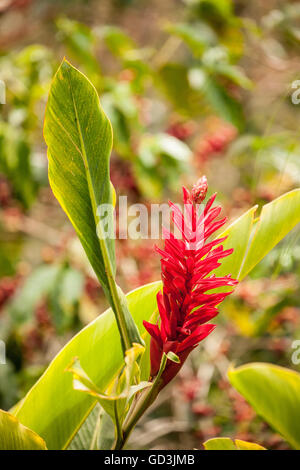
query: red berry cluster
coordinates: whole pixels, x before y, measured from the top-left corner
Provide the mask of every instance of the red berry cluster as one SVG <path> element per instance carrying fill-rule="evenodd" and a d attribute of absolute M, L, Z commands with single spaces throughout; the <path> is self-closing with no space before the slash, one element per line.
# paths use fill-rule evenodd
<path fill-rule="evenodd" d="M 184 141 L 186 140 L 193 135 L 195 130 L 195 126 L 193 122 L 192 121 L 188 121 L 188 122 L 181 123 L 179 122 L 171 124 L 167 130 L 167 133 L 180 140 Z"/>
<path fill-rule="evenodd" d="M 202 138 L 197 142 L 195 152 L 196 158 L 202 162 L 206 162 L 208 159 L 225 151 L 229 144 L 234 140 L 237 135 L 237 129 L 233 126 L 228 124 L 224 124 L 218 128 L 216 132 L 207 135 Z"/>
<path fill-rule="evenodd" d="M 117 187 L 119 194 L 131 192 L 138 194 L 139 192 L 135 180 L 134 176 L 128 163 L 124 162 L 120 160 L 113 159 L 111 162 L 110 173 L 112 183 L 116 189 Z"/>
<path fill-rule="evenodd" d="M 1 4 L 2 2 L 0 2 L 0 12 L 3 12 L 14 8 L 16 9 L 20 9 L 25 8 L 31 4 L 32 2 L 32 0 L 9 0 L 5 2 L 2 3 L 4 3 L 3 5 Z"/>
<path fill-rule="evenodd" d="M 117 246 L 117 258 L 119 261 L 120 271 L 123 275 L 125 279 L 127 289 L 132 289 L 144 284 L 154 281 L 159 275 L 159 264 L 156 258 L 152 256 L 153 252 L 152 240 L 142 240 L 138 243 L 128 239 L 120 240 Z M 143 261 L 147 259 L 147 264 Z"/>
<path fill-rule="evenodd" d="M 42 301 L 36 308 L 35 313 L 35 317 L 38 327 L 46 330 L 50 329 L 51 331 L 53 328 L 52 322 L 51 315 L 48 309 L 46 301 Z"/>
<path fill-rule="evenodd" d="M 11 278 L 5 277 L 0 280 L 0 308 L 3 307 L 6 302 L 11 298 L 15 291 L 18 284 L 18 280 L 15 278 Z"/>
<path fill-rule="evenodd" d="M 86 276 L 85 281 L 85 291 L 90 299 L 94 302 L 96 303 L 98 301 L 99 297 L 99 293 L 101 292 L 101 288 L 98 281 L 94 278 L 90 276 Z"/>
<path fill-rule="evenodd" d="M 1 177 L 0 178 L 0 205 L 2 208 L 6 208 L 10 205 L 12 197 L 11 190 L 10 186 L 8 182 L 5 178 Z"/>

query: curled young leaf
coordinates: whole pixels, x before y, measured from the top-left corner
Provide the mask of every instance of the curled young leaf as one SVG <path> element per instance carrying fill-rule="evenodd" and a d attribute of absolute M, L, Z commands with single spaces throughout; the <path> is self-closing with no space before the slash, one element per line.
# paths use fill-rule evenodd
<path fill-rule="evenodd" d="M 126 351 L 125 356 L 125 363 L 122 371 L 112 382 L 105 392 L 102 392 L 92 381 L 82 368 L 78 359 L 74 359 L 67 370 L 73 374 L 73 385 L 74 389 L 88 394 L 97 399 L 97 400 L 105 411 L 111 418 L 115 424 L 117 434 L 122 431 L 120 430 L 129 409 L 132 398 L 139 392 L 150 386 L 151 382 L 140 381 L 140 372 L 138 364 L 138 360 L 144 352 L 145 348 L 137 343 L 133 347 Z"/>

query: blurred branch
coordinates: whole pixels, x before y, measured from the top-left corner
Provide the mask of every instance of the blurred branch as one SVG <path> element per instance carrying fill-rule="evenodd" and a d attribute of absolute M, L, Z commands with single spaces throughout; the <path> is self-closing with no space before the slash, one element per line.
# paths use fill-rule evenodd
<path fill-rule="evenodd" d="M 130 446 L 133 448 L 144 448 L 148 446 L 160 437 L 170 433 L 179 432 L 187 432 L 190 428 L 188 422 L 184 421 L 171 420 L 168 416 L 167 418 L 154 419 L 145 423 L 142 429 L 140 427 L 134 431 L 133 436 L 130 442 Z"/>
<path fill-rule="evenodd" d="M 182 42 L 180 38 L 174 36 L 170 36 L 166 41 L 160 50 L 157 52 L 152 61 L 153 66 L 158 67 L 158 68 L 164 64 L 169 61 L 169 60 L 173 55 L 181 44 Z"/>

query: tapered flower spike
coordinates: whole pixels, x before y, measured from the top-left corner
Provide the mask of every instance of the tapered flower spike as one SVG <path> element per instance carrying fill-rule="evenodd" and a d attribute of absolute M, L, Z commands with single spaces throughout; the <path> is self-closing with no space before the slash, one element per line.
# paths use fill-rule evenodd
<path fill-rule="evenodd" d="M 157 324 L 152 324 L 144 320 L 144 325 L 151 337 L 150 351 L 151 365 L 151 377 L 156 376 L 160 366 L 162 355 L 171 351 L 179 357 L 180 363 L 168 361 L 162 376 L 162 387 L 166 385 L 178 372 L 192 350 L 215 329 L 216 325 L 207 323 L 218 314 L 218 305 L 233 291 L 220 293 L 208 293 L 213 289 L 229 286 L 235 286 L 238 282 L 229 275 L 222 277 L 216 277 L 213 271 L 221 265 L 221 259 L 232 254 L 233 249 L 224 250 L 222 243 L 225 241 L 226 237 L 208 241 L 211 236 L 226 223 L 226 218 L 216 220 L 221 211 L 221 206 L 212 207 L 216 197 L 216 193 L 208 200 L 201 214 L 198 213 L 198 205 L 205 199 L 207 191 L 207 182 L 206 177 L 202 177 L 194 186 L 191 192 L 183 186 L 184 213 L 170 201 L 173 221 L 182 235 L 181 239 L 177 238 L 171 233 L 164 229 L 165 249 L 155 248 L 161 256 L 161 264 L 163 287 L 163 291 L 158 293 L 157 298 L 159 317 Z"/>
<path fill-rule="evenodd" d="M 205 200 L 208 189 L 208 185 L 206 176 L 204 174 L 197 182 L 192 188 L 191 193 L 192 200 L 197 204 L 201 204 L 203 200 Z"/>

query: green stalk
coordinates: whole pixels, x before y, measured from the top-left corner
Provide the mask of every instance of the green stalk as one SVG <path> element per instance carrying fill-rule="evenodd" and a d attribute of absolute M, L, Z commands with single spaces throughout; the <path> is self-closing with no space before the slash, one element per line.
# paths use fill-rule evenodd
<path fill-rule="evenodd" d="M 168 358 L 166 354 L 163 355 L 161 362 L 159 371 L 151 387 L 147 389 L 141 394 L 140 398 L 132 412 L 125 421 L 123 429 L 123 437 L 121 442 L 117 442 L 113 450 L 122 450 L 124 447 L 132 431 L 139 420 L 145 412 L 150 406 L 154 401 L 158 394 L 160 390 L 161 382 L 161 376 L 165 368 Z"/>

